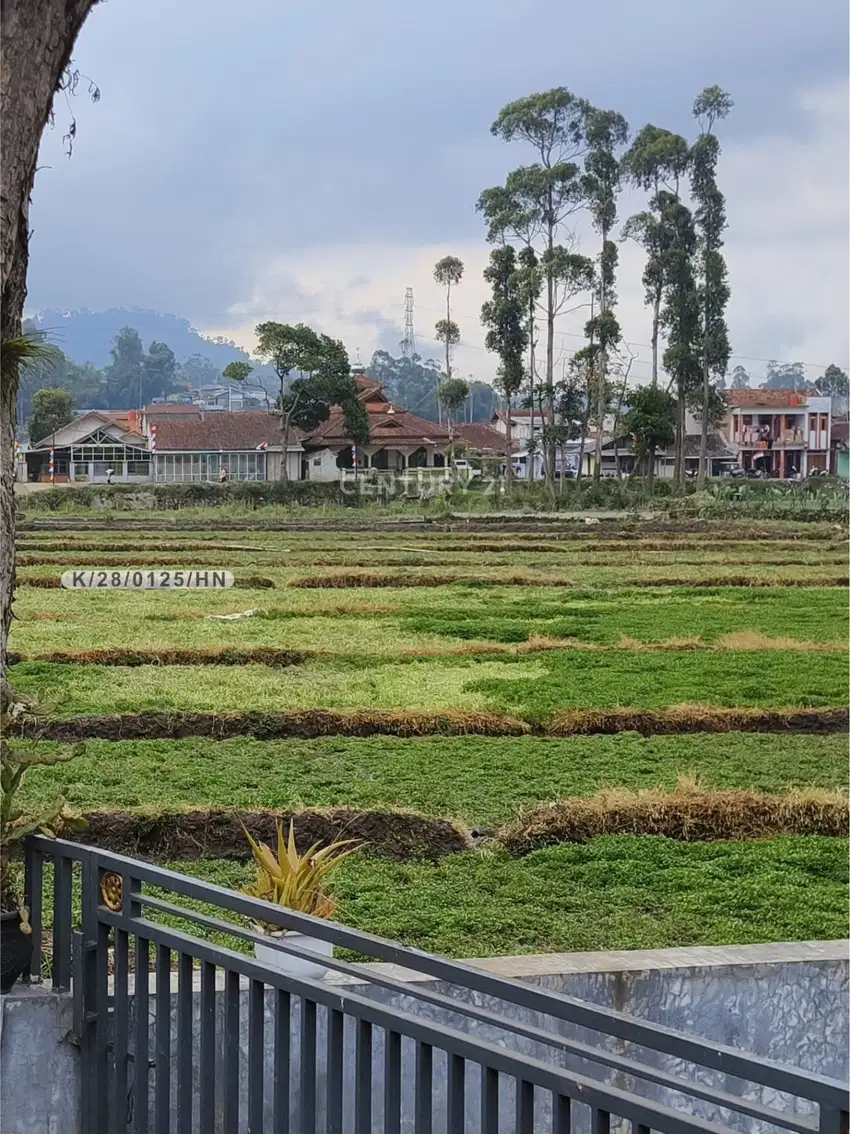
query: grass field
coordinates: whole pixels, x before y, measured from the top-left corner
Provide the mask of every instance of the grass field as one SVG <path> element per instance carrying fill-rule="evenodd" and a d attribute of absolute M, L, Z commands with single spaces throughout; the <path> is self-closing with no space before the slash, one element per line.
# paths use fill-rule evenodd
<path fill-rule="evenodd" d="M 205 526 L 187 514 L 105 521 L 91 514 L 21 531 L 18 598 L 11 647 L 22 659 L 12 670 L 13 685 L 54 718 L 161 712 L 233 713 L 333 709 L 507 714 L 539 729 L 564 710 L 679 710 L 698 719 L 700 707 L 835 710 L 848 705 L 846 547 L 835 525 L 753 524 L 545 524 L 532 520 L 448 528 L 356 530 L 350 514 L 301 513 L 311 530 L 282 526 L 293 511 L 282 509 L 275 531 L 250 513 L 220 509 Z M 848 790 L 847 736 L 789 733 L 693 735 L 376 737 L 325 736 L 315 740 L 89 740 L 85 754 L 70 763 L 34 770 L 26 788 L 29 802 L 46 801 L 59 787 L 85 811 L 171 813 L 199 807 L 293 811 L 348 807 L 449 821 L 464 831 L 491 832 L 535 806 L 608 788 L 673 790 L 684 775 L 710 790 Z M 790 834 L 762 840 L 695 843 L 635 833 L 555 845 L 517 859 L 492 840 L 434 860 L 388 858 L 368 847 L 345 864 L 338 883 L 340 918 L 353 925 L 456 956 L 570 949 L 622 948 L 835 937 L 846 933 L 847 848 L 845 839 Z M 66 568 L 112 565 L 225 567 L 239 577 L 269 579 L 274 588 L 199 592 L 92 592 L 26 584 L 54 580 Z M 290 664 L 185 664 L 178 651 L 261 648 L 295 651 Z M 200 857 L 175 867 L 230 885 L 245 883 L 248 856 L 239 861 Z M 91 650 L 150 650 L 142 665 L 107 664 Z"/>

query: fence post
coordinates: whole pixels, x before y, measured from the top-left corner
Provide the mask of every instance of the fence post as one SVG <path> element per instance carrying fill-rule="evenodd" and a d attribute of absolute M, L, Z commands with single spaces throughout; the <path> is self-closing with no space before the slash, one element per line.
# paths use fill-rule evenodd
<path fill-rule="evenodd" d="M 32 930 L 31 939 L 33 948 L 28 972 L 24 979 L 29 983 L 40 983 L 42 967 L 42 912 L 43 890 L 43 855 L 34 845 L 33 840 L 28 838 L 25 845 L 25 871 L 24 904 L 29 912 L 29 922 Z"/>

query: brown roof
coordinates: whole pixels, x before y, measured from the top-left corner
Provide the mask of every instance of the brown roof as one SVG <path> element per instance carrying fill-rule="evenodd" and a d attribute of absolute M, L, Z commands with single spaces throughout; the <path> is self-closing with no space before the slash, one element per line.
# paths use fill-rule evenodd
<path fill-rule="evenodd" d="M 165 418 L 157 423 L 156 452 L 171 451 L 242 451 L 254 449 L 265 440 L 271 448 L 282 446 L 279 418 L 262 411 L 243 411 L 236 412 L 216 411 L 202 412 L 197 419 L 190 420 Z M 298 444 L 303 434 L 294 427 L 290 432 L 289 445 Z"/>
<path fill-rule="evenodd" d="M 530 419 L 533 412 L 529 409 L 512 409 L 510 415 L 512 420 L 517 420 Z M 492 420 L 505 420 L 507 416 L 506 410 L 497 410 L 494 414 Z M 535 409 L 534 414 L 535 420 L 541 420 L 542 417 L 540 409 Z"/>
<path fill-rule="evenodd" d="M 483 422 L 456 425 L 455 432 L 468 446 L 474 450 L 504 454 L 506 450 L 506 438 L 504 434 Z M 519 446 L 516 441 L 512 441 L 512 451 L 517 451 Z"/>
<path fill-rule="evenodd" d="M 148 417 L 157 416 L 184 416 L 188 415 L 198 417 L 202 412 L 202 407 L 194 404 L 186 403 L 162 403 L 160 404 L 151 404 L 146 407 L 144 411 Z"/>
<path fill-rule="evenodd" d="M 126 430 L 132 429 L 136 433 L 137 419 L 137 414 L 135 410 L 130 411 L 96 411 L 104 417 Z"/>
<path fill-rule="evenodd" d="M 384 393 L 384 387 L 382 383 L 365 376 L 359 376 L 355 378 L 355 382 L 358 388 L 358 394 L 359 400 L 368 403 L 377 403 L 388 404 L 388 399 Z"/>
<path fill-rule="evenodd" d="M 724 395 L 728 405 L 737 408 L 752 408 L 779 409 L 788 407 L 805 405 L 807 396 L 816 395 L 816 390 L 801 392 L 790 389 L 776 389 L 766 390 L 745 388 L 724 391 Z"/>
<path fill-rule="evenodd" d="M 839 444 L 846 447 L 850 438 L 850 422 L 846 421 L 832 421 L 831 437 L 833 444 Z"/>
<path fill-rule="evenodd" d="M 412 442 L 424 445 L 444 445 L 448 443 L 448 431 L 447 427 L 419 417 L 404 408 L 387 403 L 379 404 L 367 403 L 366 408 L 368 412 L 371 444 L 389 443 L 396 441 L 408 444 Z M 342 410 L 338 407 L 333 407 L 329 418 L 309 435 L 305 443 L 312 448 L 340 445 L 347 443 Z"/>

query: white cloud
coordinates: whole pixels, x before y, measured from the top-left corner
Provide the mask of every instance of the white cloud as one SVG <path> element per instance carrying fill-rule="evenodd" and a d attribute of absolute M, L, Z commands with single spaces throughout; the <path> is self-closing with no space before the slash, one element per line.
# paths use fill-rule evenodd
<path fill-rule="evenodd" d="M 848 191 L 847 82 L 799 92 L 802 127 L 795 135 L 767 135 L 725 146 L 719 171 L 729 217 L 726 250 L 732 294 L 729 310 L 730 334 L 735 358 L 759 376 L 766 358 L 813 363 L 812 376 L 832 360 L 845 367 L 848 360 Z M 365 359 L 388 337 L 387 324 L 394 324 L 401 339 L 405 287 L 414 287 L 419 353 L 437 354 L 432 327 L 443 311 L 444 296 L 431 277 L 434 263 L 449 252 L 463 259 L 467 271 L 454 299 L 453 313 L 461 328 L 462 341 L 455 354 L 455 372 L 492 380 L 496 361 L 485 351 L 478 313 L 488 293 L 481 275 L 491 249 L 482 240 L 418 247 L 361 244 L 272 255 L 258 273 L 251 294 L 231 309 L 227 327 L 207 327 L 208 333 L 224 333 L 251 348 L 255 323 L 265 318 L 302 319 L 345 341 L 351 354 L 357 347 Z M 649 375 L 648 314 L 643 304 L 642 254 L 635 245 L 622 246 L 618 282 L 623 333 L 638 354 L 633 373 L 639 381 Z M 581 328 L 587 313 L 579 312 L 558 319 L 558 345 L 561 358 L 581 345 Z M 583 251 L 594 255 L 598 238 L 584 225 L 581 234 Z M 644 205 L 631 193 L 621 198 L 621 218 Z M 299 296 L 293 307 L 294 287 Z"/>

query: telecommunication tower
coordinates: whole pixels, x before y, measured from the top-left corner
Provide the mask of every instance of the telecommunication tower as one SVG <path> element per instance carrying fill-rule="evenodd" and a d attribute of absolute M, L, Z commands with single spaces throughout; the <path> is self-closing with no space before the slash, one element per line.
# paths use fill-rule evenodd
<path fill-rule="evenodd" d="M 405 311 L 404 336 L 401 344 L 402 354 L 405 359 L 411 359 L 415 353 L 414 312 L 414 296 L 412 287 L 407 287 L 405 293 Z"/>

